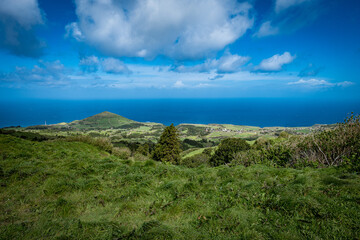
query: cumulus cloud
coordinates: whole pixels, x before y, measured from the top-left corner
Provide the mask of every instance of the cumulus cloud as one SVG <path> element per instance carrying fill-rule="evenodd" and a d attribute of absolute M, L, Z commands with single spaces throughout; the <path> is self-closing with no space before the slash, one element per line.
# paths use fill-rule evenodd
<path fill-rule="evenodd" d="M 305 80 L 307 79 L 301 79 L 295 82 L 290 82 L 287 84 L 292 85 L 298 85 L 306 87 L 336 87 L 334 86 L 343 87 L 347 87 L 355 84 L 352 82 L 347 81 L 335 83 L 332 83 L 328 81 L 321 79 L 314 79 L 314 78 L 312 79 Z"/>
<path fill-rule="evenodd" d="M 202 58 L 222 49 L 242 36 L 253 25 L 252 6 L 248 3 L 240 3 L 235 0 L 145 0 L 123 1 L 99 0 L 76 0 L 76 12 L 79 20 L 66 26 L 67 34 L 96 48 L 105 54 L 116 57 L 122 56 L 152 58 L 159 55 L 163 55 L 178 59 L 195 59 Z"/>
<path fill-rule="evenodd" d="M 100 62 L 98 58 L 99 57 L 93 56 L 88 56 L 86 57 L 81 59 L 79 63 L 79 65 L 83 72 L 91 73 L 96 72 L 98 71 Z"/>
<path fill-rule="evenodd" d="M 107 73 L 120 74 L 130 74 L 131 72 L 125 64 L 121 61 L 117 59 L 113 58 L 107 58 L 102 60 L 102 67 L 103 71 Z"/>
<path fill-rule="evenodd" d="M 132 73 L 130 69 L 121 61 L 117 59 L 113 58 L 106 58 L 100 59 L 96 56 L 87 56 L 89 57 L 85 57 L 80 60 L 79 65 L 83 72 L 88 73 L 93 73 L 98 71 L 101 65 L 101 67 L 102 71 L 106 73 L 117 74 L 130 74 Z"/>
<path fill-rule="evenodd" d="M 78 24 L 75 22 L 72 23 L 65 26 L 65 32 L 66 30 L 65 36 L 66 38 L 70 38 L 71 37 L 77 40 L 78 41 L 83 41 L 84 39 L 84 37 L 82 33 L 79 28 Z"/>
<path fill-rule="evenodd" d="M 259 30 L 252 36 L 260 38 L 267 36 L 275 35 L 279 33 L 279 29 L 278 27 L 274 27 L 272 26 L 270 21 L 266 21 L 261 25 Z"/>
<path fill-rule="evenodd" d="M 45 46 L 45 43 L 38 39 L 34 31 L 34 28 L 39 25 L 43 24 L 43 20 L 40 9 L 39 9 L 37 0 L 2 0 L 0 3 L 0 48 L 6 49 L 6 50 L 15 55 L 31 57 L 38 57 L 42 55 L 42 51 Z"/>
<path fill-rule="evenodd" d="M 283 65 L 291 63 L 295 58 L 297 56 L 292 56 L 289 52 L 285 52 L 281 55 L 277 54 L 267 59 L 262 60 L 260 64 L 254 69 L 257 70 L 263 71 L 267 72 L 270 72 L 281 71 L 283 66 Z"/>
<path fill-rule="evenodd" d="M 175 66 L 172 67 L 171 70 L 177 72 L 209 72 L 213 70 L 214 70 L 218 73 L 233 73 L 239 71 L 240 71 L 241 67 L 242 66 L 250 60 L 250 57 L 244 56 L 240 56 L 236 54 L 231 54 L 227 52 L 223 56 L 218 59 L 208 59 L 203 63 L 192 66 L 187 66 L 183 65 Z"/>
<path fill-rule="evenodd" d="M 40 60 L 37 65 L 36 65 L 31 69 L 24 67 L 16 67 L 15 71 L 10 73 L 3 73 L 0 77 L 0 81 L 12 83 L 17 84 L 17 83 L 24 84 L 34 84 L 53 86 L 64 85 L 68 84 L 70 79 L 68 77 L 69 70 L 65 68 L 65 67 L 59 60 L 52 62 L 46 62 Z"/>

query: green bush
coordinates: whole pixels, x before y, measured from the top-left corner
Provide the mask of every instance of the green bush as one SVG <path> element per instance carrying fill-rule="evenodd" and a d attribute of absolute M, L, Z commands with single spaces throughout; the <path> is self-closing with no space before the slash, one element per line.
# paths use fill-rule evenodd
<path fill-rule="evenodd" d="M 137 148 L 136 152 L 141 154 L 145 156 L 148 156 L 150 151 L 150 149 L 149 144 L 146 143 L 141 145 Z"/>
<path fill-rule="evenodd" d="M 210 162 L 212 166 L 217 166 L 225 164 L 230 163 L 236 153 L 242 151 L 250 149 L 250 146 L 245 140 L 237 138 L 230 138 L 222 140 L 217 149 L 212 157 L 211 156 Z"/>
<path fill-rule="evenodd" d="M 189 157 L 185 158 L 181 160 L 180 164 L 186 166 L 190 168 L 198 167 L 204 165 L 206 166 L 209 165 L 209 159 L 210 159 L 209 155 L 202 153 Z"/>
<path fill-rule="evenodd" d="M 267 146 L 271 145 L 273 142 L 273 140 L 266 139 L 266 138 L 261 137 L 257 139 L 253 145 L 252 148 L 259 150 L 262 149 Z"/>
<path fill-rule="evenodd" d="M 290 134 L 288 133 L 289 132 L 284 131 L 280 132 L 280 133 L 278 137 L 281 138 L 289 138 L 290 136 Z"/>
<path fill-rule="evenodd" d="M 112 151 L 112 154 L 120 158 L 121 159 L 125 160 L 129 159 L 129 158 L 131 155 L 131 150 L 129 148 L 125 147 L 120 148 L 118 147 L 114 147 Z"/>
<path fill-rule="evenodd" d="M 298 158 L 305 159 L 306 161 L 313 162 L 315 161 L 324 166 L 344 166 L 348 168 L 352 171 L 360 171 L 360 116 L 351 115 L 350 117 L 346 118 L 344 122 L 337 125 L 334 129 L 318 133 L 305 137 L 303 141 L 297 145 Z"/>
<path fill-rule="evenodd" d="M 234 154 L 233 159 L 231 162 L 231 166 L 242 165 L 246 167 L 248 167 L 248 166 L 260 163 L 264 163 L 264 156 L 262 153 L 262 151 L 255 149 L 251 149 L 246 151 L 241 151 Z"/>
<path fill-rule="evenodd" d="M 212 156 L 213 152 L 213 148 L 208 148 L 204 149 L 202 153 L 209 156 L 210 158 Z"/>
<path fill-rule="evenodd" d="M 291 162 L 292 158 L 292 152 L 293 150 L 287 145 L 283 143 L 278 143 L 276 144 L 270 145 L 264 149 L 260 150 L 262 151 L 263 158 L 264 160 L 272 163 L 275 165 L 283 167 L 287 166 L 293 163 Z"/>

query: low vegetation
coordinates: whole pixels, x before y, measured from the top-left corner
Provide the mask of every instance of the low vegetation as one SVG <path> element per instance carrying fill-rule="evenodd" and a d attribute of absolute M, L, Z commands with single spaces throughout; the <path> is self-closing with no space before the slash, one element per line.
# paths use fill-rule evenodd
<path fill-rule="evenodd" d="M 320 169 L 310 168 L 299 169 L 287 168 L 278 168 L 259 164 L 248 167 L 240 166 L 231 167 L 227 166 L 191 168 L 165 164 L 151 160 L 143 161 L 123 160 L 88 143 L 60 140 L 40 142 L 31 141 L 8 135 L 0 135 L 0 212 L 0 239 L 7 239 L 243 239 L 355 239 L 359 237 L 360 208 L 359 204 L 360 188 L 359 176 L 343 169 L 329 168 Z"/>
<path fill-rule="evenodd" d="M 270 140 L 258 139 L 249 151 L 236 152 L 233 158 L 232 165 L 243 165 L 248 166 L 252 164 L 256 164 L 261 163 L 274 166 L 299 168 L 304 167 L 330 167 L 332 166 L 343 167 L 353 172 L 360 172 L 360 116 L 354 116 L 352 115 L 342 123 L 340 123 L 333 129 L 316 133 L 301 137 L 297 136 L 292 136 L 280 137 L 275 140 Z"/>
<path fill-rule="evenodd" d="M 87 132 L 62 135 L 49 134 L 48 130 L 27 131 L 21 128 L 0 130 L 0 239 L 359 239 L 360 232 L 360 116 L 350 116 L 343 123 L 304 135 L 277 128 L 277 136 L 269 138 L 264 135 L 249 143 L 244 139 L 233 137 L 221 140 L 219 145 L 210 140 L 181 139 L 181 132 L 190 131 L 198 133 L 200 126 L 184 125 L 177 129 L 172 125 L 161 131 L 156 144 L 151 141 L 114 141 L 100 130 L 91 130 L 92 136 Z M 228 131 L 240 131 L 229 124 Z M 152 131 L 150 125 L 143 131 Z"/>

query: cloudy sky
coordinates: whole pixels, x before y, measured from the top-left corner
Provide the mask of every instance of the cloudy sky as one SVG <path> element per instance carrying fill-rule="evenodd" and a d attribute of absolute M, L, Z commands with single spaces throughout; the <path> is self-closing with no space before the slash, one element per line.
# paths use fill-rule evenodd
<path fill-rule="evenodd" d="M 354 0 L 143 0 L 0 0 L 0 98 L 105 99 L 132 98 L 213 98 L 236 97 L 291 97 L 302 98 L 317 97 L 337 99 L 360 99 L 360 1 Z"/>

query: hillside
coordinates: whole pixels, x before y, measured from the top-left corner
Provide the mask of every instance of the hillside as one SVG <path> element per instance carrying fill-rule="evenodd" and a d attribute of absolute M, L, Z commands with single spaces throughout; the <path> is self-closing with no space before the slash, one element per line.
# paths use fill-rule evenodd
<path fill-rule="evenodd" d="M 228 167 L 229 166 L 192 168 L 163 164 L 149 160 L 145 161 L 122 160 L 87 143 L 58 140 L 34 142 L 7 135 L 0 135 L 0 239 L 357 239 L 360 235 L 360 206 L 359 202 L 360 190 L 360 177 L 337 168 L 315 169 L 307 168 L 299 170 L 288 168 L 278 168 L 261 165 Z"/>
<path fill-rule="evenodd" d="M 77 129 L 106 129 L 117 128 L 123 125 L 134 124 L 138 123 L 134 121 L 121 116 L 110 112 L 105 111 L 103 112 L 89 117 L 82 120 L 73 121 L 68 125 Z"/>

